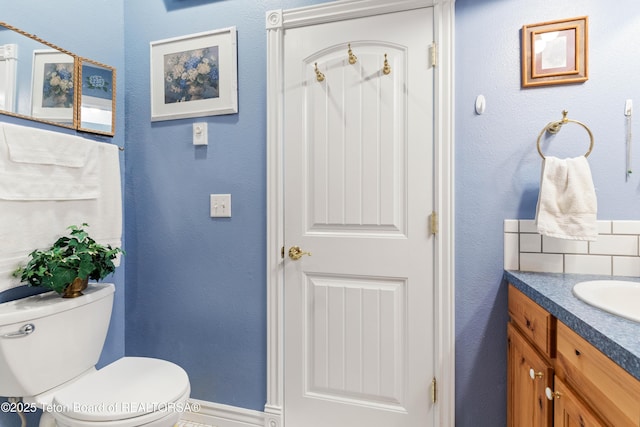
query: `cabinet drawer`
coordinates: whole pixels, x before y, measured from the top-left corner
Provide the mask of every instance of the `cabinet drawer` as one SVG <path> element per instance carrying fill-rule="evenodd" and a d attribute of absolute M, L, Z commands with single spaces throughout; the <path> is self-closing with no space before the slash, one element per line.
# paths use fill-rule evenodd
<path fill-rule="evenodd" d="M 538 348 L 541 351 L 550 358 L 555 357 L 555 329 L 556 319 L 534 302 L 528 297 L 512 285 L 509 285 L 508 294 L 508 301 L 509 313 L 512 321 L 517 325 L 524 335 L 528 337 Z"/>
<path fill-rule="evenodd" d="M 560 321 L 557 325 L 557 348 L 556 375 L 580 394 L 593 410 L 604 420 L 609 424 L 616 427 L 631 426 L 636 427 L 640 426 L 640 382 Z"/>

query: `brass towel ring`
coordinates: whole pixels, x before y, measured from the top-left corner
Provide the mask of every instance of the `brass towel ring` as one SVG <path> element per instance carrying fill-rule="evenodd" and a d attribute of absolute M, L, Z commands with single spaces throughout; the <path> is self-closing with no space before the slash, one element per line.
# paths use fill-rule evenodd
<path fill-rule="evenodd" d="M 542 130 L 539 135 L 537 141 L 537 149 L 540 156 L 544 159 L 546 159 L 541 149 L 540 144 L 541 139 L 543 135 L 547 132 L 554 134 L 558 133 L 563 125 L 570 122 L 575 123 L 581 126 L 586 130 L 589 135 L 590 139 L 590 145 L 588 150 L 583 156 L 588 157 L 592 151 L 594 146 L 594 138 L 592 133 L 590 129 L 585 124 L 581 122 L 576 120 L 568 119 L 567 116 L 568 112 L 565 110 L 563 113 L 563 119 L 561 120 L 548 123 Z"/>

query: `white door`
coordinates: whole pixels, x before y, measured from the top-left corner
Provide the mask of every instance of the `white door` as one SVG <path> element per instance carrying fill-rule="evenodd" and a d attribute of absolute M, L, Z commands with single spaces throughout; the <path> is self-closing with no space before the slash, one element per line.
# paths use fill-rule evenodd
<path fill-rule="evenodd" d="M 433 206 L 433 71 L 429 63 L 429 48 L 433 38 L 433 8 L 413 10 L 290 29 L 284 33 L 284 243 L 284 418 L 286 427 L 426 427 L 434 425 L 430 389 L 434 371 L 434 241 L 428 225 Z M 294 245 L 308 253 L 295 260 L 287 254 Z"/>

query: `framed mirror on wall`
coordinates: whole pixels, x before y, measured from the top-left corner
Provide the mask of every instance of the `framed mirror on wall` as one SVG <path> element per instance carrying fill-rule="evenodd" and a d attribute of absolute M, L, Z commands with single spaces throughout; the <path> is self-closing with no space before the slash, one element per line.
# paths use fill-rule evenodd
<path fill-rule="evenodd" d="M 114 68 L 89 59 L 80 57 L 54 44 L 1 21 L 0 24 L 0 114 L 3 114 L 92 133 L 113 136 L 115 132 L 115 95 L 116 72 Z"/>
<path fill-rule="evenodd" d="M 80 90 L 79 104 L 77 109 L 78 119 L 78 130 L 83 131 L 103 134 L 113 136 L 115 127 L 115 94 L 116 72 L 114 68 L 85 58 L 78 58 L 78 86 Z"/>

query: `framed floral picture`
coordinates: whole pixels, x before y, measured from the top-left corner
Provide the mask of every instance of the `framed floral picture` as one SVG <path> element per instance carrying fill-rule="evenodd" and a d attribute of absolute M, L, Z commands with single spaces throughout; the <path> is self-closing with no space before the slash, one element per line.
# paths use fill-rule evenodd
<path fill-rule="evenodd" d="M 79 57 L 77 70 L 78 84 L 80 103 L 77 111 L 78 129 L 80 130 L 113 136 L 115 132 L 115 112 L 116 108 L 115 97 L 116 70 L 112 67 L 84 58 Z"/>
<path fill-rule="evenodd" d="M 222 29 L 157 41 L 150 42 L 151 110 L 151 121 L 156 121 L 238 113 L 236 27 Z"/>
<path fill-rule="evenodd" d="M 73 120 L 74 92 L 74 80 L 75 66 L 74 57 L 56 50 L 33 50 L 33 68 L 32 79 L 31 116 L 41 119 L 72 124 Z"/>

